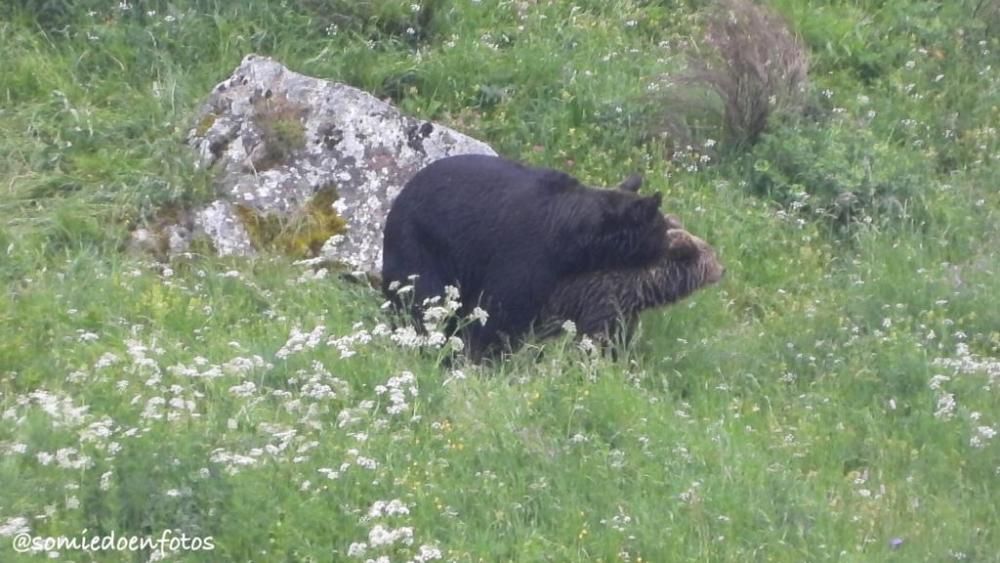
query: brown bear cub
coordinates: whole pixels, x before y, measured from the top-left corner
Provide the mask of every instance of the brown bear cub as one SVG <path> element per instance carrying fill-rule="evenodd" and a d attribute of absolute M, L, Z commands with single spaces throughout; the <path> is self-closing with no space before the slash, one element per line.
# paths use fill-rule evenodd
<path fill-rule="evenodd" d="M 477 305 L 490 314 L 486 324 L 472 323 L 464 332 L 468 353 L 474 360 L 503 349 L 503 343 L 516 346 L 530 328 L 560 280 L 591 272 L 645 267 L 664 256 L 667 244 L 663 234 L 668 222 L 659 210 L 661 195 L 642 197 L 636 194 L 642 179 L 633 176 L 615 190 L 589 188 L 569 175 L 553 170 L 528 167 L 502 158 L 482 155 L 459 155 L 435 161 L 420 171 L 407 183 L 390 208 L 384 231 L 382 276 L 383 292 L 398 308 L 403 305 L 395 287 L 413 284 L 411 312 L 419 326 L 424 300 L 445 294 L 446 285 L 460 289 L 461 316 L 469 315 Z"/>
<path fill-rule="evenodd" d="M 719 282 L 725 271 L 713 248 L 704 241 L 684 230 L 675 218 L 668 217 L 665 235 L 667 249 L 664 255 L 652 265 L 644 267 L 603 271 L 578 275 L 561 281 L 550 296 L 535 325 L 536 336 L 544 338 L 559 333 L 564 321 L 569 320 L 575 324 L 578 333 L 587 335 L 606 345 L 623 340 L 627 341 L 633 332 L 640 313 L 645 310 L 674 303 L 701 288 Z"/>

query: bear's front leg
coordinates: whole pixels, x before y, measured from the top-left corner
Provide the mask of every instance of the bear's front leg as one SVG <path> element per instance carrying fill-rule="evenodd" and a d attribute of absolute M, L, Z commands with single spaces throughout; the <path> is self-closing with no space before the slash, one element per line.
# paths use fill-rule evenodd
<path fill-rule="evenodd" d="M 470 344 L 481 352 L 489 354 L 491 348 L 512 349 L 519 345 L 535 320 L 555 287 L 557 279 L 555 272 L 549 272 L 544 266 L 528 261 L 519 262 L 513 259 L 507 260 L 499 259 L 486 277 L 488 285 L 483 294 L 488 297 L 484 302 L 484 309 L 490 314 L 485 326 L 475 326 L 470 333 Z"/>

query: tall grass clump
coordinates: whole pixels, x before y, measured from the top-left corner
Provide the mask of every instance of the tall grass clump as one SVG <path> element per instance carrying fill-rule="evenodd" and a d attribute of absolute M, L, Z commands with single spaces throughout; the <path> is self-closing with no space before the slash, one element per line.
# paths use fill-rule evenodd
<path fill-rule="evenodd" d="M 809 58 L 807 50 L 778 13 L 748 0 L 720 0 L 708 14 L 704 39 L 690 51 L 686 69 L 673 76 L 667 77 L 665 93 L 662 100 L 662 118 L 658 121 L 662 131 L 680 144 L 691 144 L 704 133 L 717 129 L 726 145 L 738 147 L 752 145 L 768 127 L 772 115 L 779 112 L 799 112 L 804 107 L 808 81 Z"/>

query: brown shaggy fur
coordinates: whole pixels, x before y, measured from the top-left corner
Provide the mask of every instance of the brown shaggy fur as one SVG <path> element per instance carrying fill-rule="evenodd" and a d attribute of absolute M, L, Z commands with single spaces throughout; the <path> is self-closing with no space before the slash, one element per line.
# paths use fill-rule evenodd
<path fill-rule="evenodd" d="M 580 275 L 561 281 L 550 297 L 535 326 L 535 335 L 543 338 L 560 333 L 563 321 L 568 320 L 575 322 L 578 333 L 587 335 L 604 343 L 610 343 L 619 338 L 619 329 L 624 326 L 628 339 L 642 311 L 674 303 L 701 288 L 718 282 L 724 274 L 724 269 L 713 248 L 701 239 L 682 229 L 676 218 L 668 217 L 667 252 L 661 260 L 650 267 L 607 271 Z"/>

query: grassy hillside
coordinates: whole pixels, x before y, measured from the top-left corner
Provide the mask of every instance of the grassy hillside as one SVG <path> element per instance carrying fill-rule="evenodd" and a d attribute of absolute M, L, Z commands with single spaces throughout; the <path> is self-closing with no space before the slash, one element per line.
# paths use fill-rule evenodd
<path fill-rule="evenodd" d="M 1000 5 L 989 0 L 772 0 L 809 53 L 808 80 L 753 139 L 725 126 L 721 102 L 697 82 L 667 86 L 713 52 L 702 32 L 714 22 L 710 3 L 685 0 L 529 0 L 221 1 L 8 0 L 0 8 L 0 454 L 0 560 L 174 561 L 1000 561 L 1000 191 Z M 211 174 L 196 170 L 183 140 L 200 99 L 250 51 L 274 56 L 298 72 L 346 82 L 394 100 L 406 111 L 477 136 L 511 158 L 564 169 L 592 184 L 608 185 L 639 169 L 690 230 L 714 244 L 728 268 L 726 280 L 675 307 L 646 314 L 637 343 L 619 362 L 595 357 L 569 338 L 541 343 L 492 368 L 442 365 L 443 350 L 388 336 L 379 294 L 270 256 L 247 261 L 194 255 L 163 263 L 122 253 L 128 231 L 166 204 L 193 205 L 212 197 Z M 214 551 L 159 550 L 90 552 L 54 548 L 18 555 L 15 537 L 163 537 L 211 538 Z"/>

